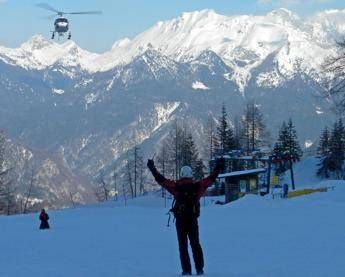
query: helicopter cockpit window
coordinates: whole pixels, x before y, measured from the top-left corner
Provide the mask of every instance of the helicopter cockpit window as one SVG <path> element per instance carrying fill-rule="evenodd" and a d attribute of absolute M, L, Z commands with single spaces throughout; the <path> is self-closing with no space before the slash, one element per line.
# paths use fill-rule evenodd
<path fill-rule="evenodd" d="M 58 22 L 60 23 L 61 22 L 66 22 L 67 24 L 68 20 L 65 18 L 59 18 L 55 21 Z"/>

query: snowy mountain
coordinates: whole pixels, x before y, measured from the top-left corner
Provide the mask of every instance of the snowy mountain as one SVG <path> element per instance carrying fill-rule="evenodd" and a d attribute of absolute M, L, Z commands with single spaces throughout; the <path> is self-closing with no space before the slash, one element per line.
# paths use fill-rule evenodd
<path fill-rule="evenodd" d="M 228 16 L 220 15 L 211 10 L 206 10 L 184 13 L 178 18 L 163 22 L 159 22 L 148 30 L 140 34 L 133 39 L 125 39 L 115 42 L 111 50 L 102 54 L 94 54 L 81 49 L 73 42 L 68 42 L 61 44 L 46 40 L 40 36 L 36 36 L 16 49 L 0 48 L 0 55 L 4 61 L 32 69 L 41 69 L 51 66 L 56 63 L 66 66 L 78 66 L 90 72 L 107 71 L 120 64 L 128 63 L 135 57 L 141 54 L 151 47 L 179 62 L 184 62 L 193 60 L 205 50 L 211 50 L 221 57 L 229 66 L 238 71 L 238 78 L 247 79 L 252 69 L 260 65 L 270 54 L 275 53 L 279 69 L 286 77 L 292 74 L 297 64 L 304 70 L 317 70 L 324 57 L 330 54 L 329 48 L 334 46 L 334 41 L 340 39 L 345 29 L 345 10 L 332 10 L 318 13 L 306 19 L 299 18 L 297 15 L 286 9 L 277 9 L 263 16 Z"/>
<path fill-rule="evenodd" d="M 321 65 L 325 57 L 336 52 L 335 42 L 345 33 L 345 10 L 324 11 L 304 20 L 286 9 L 279 9 L 262 16 L 224 16 L 209 10 L 186 13 L 177 18 L 157 24 L 134 38 L 117 41 L 107 53 L 96 54 L 83 50 L 71 41 L 59 44 L 37 35 L 16 49 L 0 47 L 0 126 L 13 138 L 22 140 L 29 148 L 42 149 L 60 157 L 68 166 L 74 174 L 93 177 L 102 172 L 108 172 L 114 167 L 121 168 L 126 151 L 138 144 L 148 156 L 167 133 L 171 122 L 175 119 L 181 119 L 189 125 L 199 145 L 205 140 L 201 134 L 208 115 L 218 116 L 223 102 L 227 107 L 231 120 L 241 115 L 248 99 L 254 98 L 265 114 L 266 123 L 274 138 L 281 122 L 291 117 L 295 122 L 301 142 L 310 145 L 316 142 L 322 128 L 335 119 L 330 110 L 331 102 L 320 97 L 323 81 L 329 78 L 321 70 Z"/>
<path fill-rule="evenodd" d="M 92 60 L 99 55 L 80 49 L 73 41 L 69 41 L 62 44 L 57 43 L 46 39 L 38 35 L 33 37 L 28 41 L 22 44 L 19 48 L 13 49 L 2 47 L 0 47 L 0 60 L 12 65 L 17 65 L 28 70 L 32 69 L 39 70 L 45 69 L 56 64 L 58 64 L 64 67 L 79 67 L 82 69 L 88 69 Z"/>

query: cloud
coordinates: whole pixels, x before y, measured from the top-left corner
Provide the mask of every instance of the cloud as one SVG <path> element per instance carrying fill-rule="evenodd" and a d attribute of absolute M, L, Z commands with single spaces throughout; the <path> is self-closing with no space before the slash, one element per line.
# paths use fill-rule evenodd
<path fill-rule="evenodd" d="M 261 5 L 276 5 L 289 6 L 306 3 L 306 2 L 311 3 L 326 3 L 330 1 L 331 0 L 257 0 L 257 3 Z"/>
<path fill-rule="evenodd" d="M 6 0 L 0 0 L 0 4 L 2 4 L 8 1 Z"/>

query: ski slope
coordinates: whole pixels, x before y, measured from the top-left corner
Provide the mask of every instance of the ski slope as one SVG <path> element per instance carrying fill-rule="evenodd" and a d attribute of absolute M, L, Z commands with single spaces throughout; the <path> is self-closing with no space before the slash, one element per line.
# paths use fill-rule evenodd
<path fill-rule="evenodd" d="M 121 201 L 60 211 L 49 211 L 51 230 L 45 231 L 38 230 L 38 214 L 6 217 L 0 217 L 1 234 L 0 239 L 0 276 L 69 276 L 73 277 L 100 276 L 141 276 L 145 277 L 178 276 L 180 272 L 176 235 L 174 226 L 168 228 L 165 204 L 163 198 L 149 196 L 126 202 L 127 206 Z M 213 205 L 209 200 L 203 203 L 200 225 L 200 234 L 205 256 L 205 271 L 207 276 L 265 277 L 272 276 L 345 276 L 345 269 L 343 261 L 343 252 L 345 248 L 345 223 L 342 219 L 345 208 L 345 183 L 337 183 L 334 191 L 285 200 L 281 199 L 273 200 L 269 197 L 247 196 L 231 204 L 223 206 Z"/>

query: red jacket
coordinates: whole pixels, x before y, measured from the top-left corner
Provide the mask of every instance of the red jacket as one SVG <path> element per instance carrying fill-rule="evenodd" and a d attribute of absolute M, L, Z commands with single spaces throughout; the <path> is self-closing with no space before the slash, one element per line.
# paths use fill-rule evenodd
<path fill-rule="evenodd" d="M 49 217 L 47 213 L 43 212 L 42 211 L 39 217 L 39 218 L 41 221 L 45 221 L 49 220 Z"/>
<path fill-rule="evenodd" d="M 216 167 L 212 173 L 207 177 L 196 182 L 195 181 L 194 183 L 192 178 L 182 178 L 176 182 L 165 178 L 162 174 L 158 172 L 158 170 L 154 167 L 151 171 L 154 177 L 158 184 L 162 186 L 164 188 L 176 198 L 178 197 L 178 193 L 176 189 L 176 186 L 185 185 L 192 185 L 198 183 L 198 198 L 200 199 L 204 194 L 209 186 L 211 186 L 215 181 L 217 177 L 220 172 L 220 168 Z"/>

